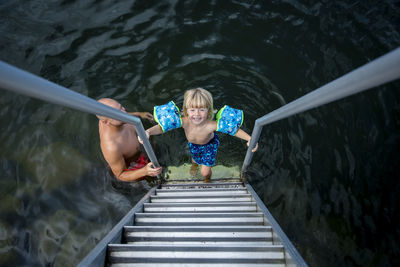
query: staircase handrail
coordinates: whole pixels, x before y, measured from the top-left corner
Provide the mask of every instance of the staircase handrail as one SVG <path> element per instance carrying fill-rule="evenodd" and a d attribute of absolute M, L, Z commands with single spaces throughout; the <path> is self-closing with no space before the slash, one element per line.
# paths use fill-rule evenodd
<path fill-rule="evenodd" d="M 283 119 L 296 114 L 343 98 L 383 84 L 394 80 L 400 78 L 400 46 L 392 51 L 354 70 L 331 82 L 293 101 L 257 119 L 256 120 L 251 136 L 251 140 L 242 166 L 241 175 L 243 181 L 246 181 L 246 175 L 249 164 L 250 165 L 254 152 L 251 151 L 258 142 L 261 133 L 262 127 L 273 122 Z"/>
<path fill-rule="evenodd" d="M 138 117 L 133 116 L 111 107 L 103 104 L 91 98 L 66 88 L 28 72 L 20 69 L 2 61 L 0 61 L 0 88 L 4 89 L 55 104 L 67 107 L 84 112 L 107 117 L 134 125 L 139 136 L 143 141 L 144 148 L 150 160 L 156 168 L 160 166 L 150 143 L 146 136 L 144 128 L 141 121 Z"/>

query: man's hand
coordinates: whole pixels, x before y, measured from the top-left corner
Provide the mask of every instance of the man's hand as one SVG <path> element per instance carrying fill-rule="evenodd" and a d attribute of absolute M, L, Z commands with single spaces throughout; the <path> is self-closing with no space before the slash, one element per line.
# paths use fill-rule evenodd
<path fill-rule="evenodd" d="M 149 176 L 156 176 L 160 174 L 161 174 L 162 170 L 162 168 L 163 167 L 153 168 L 153 163 L 151 162 L 149 163 L 144 167 L 146 171 L 146 175 Z"/>
<path fill-rule="evenodd" d="M 143 141 L 138 134 L 138 139 L 139 143 L 143 145 Z M 145 131 L 147 139 L 149 139 L 150 134 L 149 133 L 147 130 Z"/>
<path fill-rule="evenodd" d="M 128 113 L 134 116 L 140 117 L 142 119 L 146 119 L 152 122 L 154 122 L 154 118 L 153 115 L 148 112 L 131 112 L 133 113 Z"/>

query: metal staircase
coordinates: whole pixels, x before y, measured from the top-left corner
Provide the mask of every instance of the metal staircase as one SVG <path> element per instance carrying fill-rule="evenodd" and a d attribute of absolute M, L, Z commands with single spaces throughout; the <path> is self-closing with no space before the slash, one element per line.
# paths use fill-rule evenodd
<path fill-rule="evenodd" d="M 150 195 L 142 206 L 133 216 L 133 225 L 124 226 L 122 244 L 108 244 L 106 260 L 107 266 L 208 266 L 286 266 L 285 249 L 281 242 L 274 232 L 268 220 L 249 190 L 243 183 L 236 182 L 232 183 L 219 183 L 163 184 Z"/>

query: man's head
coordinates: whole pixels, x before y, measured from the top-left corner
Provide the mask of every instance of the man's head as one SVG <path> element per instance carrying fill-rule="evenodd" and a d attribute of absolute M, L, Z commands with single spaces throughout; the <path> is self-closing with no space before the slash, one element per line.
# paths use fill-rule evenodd
<path fill-rule="evenodd" d="M 103 98 L 98 100 L 98 102 L 99 102 L 106 105 L 121 111 L 124 112 L 126 112 L 124 107 L 121 104 L 114 100 L 109 98 Z M 104 123 L 109 124 L 115 126 L 119 126 L 123 124 L 125 124 L 124 123 L 118 120 L 112 119 L 104 116 L 96 115 L 99 119 L 101 121 Z"/>

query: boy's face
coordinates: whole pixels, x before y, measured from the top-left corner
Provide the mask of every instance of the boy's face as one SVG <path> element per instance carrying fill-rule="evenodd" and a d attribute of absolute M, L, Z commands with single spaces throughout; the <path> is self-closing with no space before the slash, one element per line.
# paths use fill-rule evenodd
<path fill-rule="evenodd" d="M 191 122 L 197 125 L 201 124 L 202 123 L 207 120 L 208 110 L 207 108 L 188 108 L 187 111 L 188 117 Z"/>

